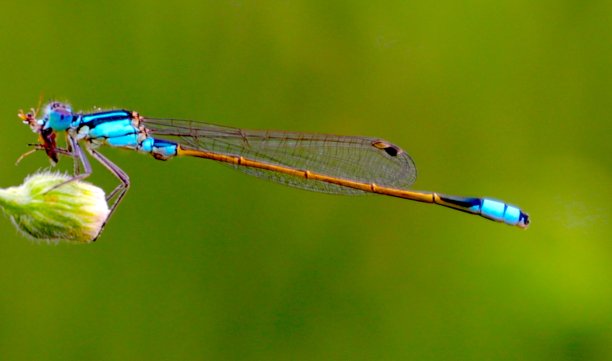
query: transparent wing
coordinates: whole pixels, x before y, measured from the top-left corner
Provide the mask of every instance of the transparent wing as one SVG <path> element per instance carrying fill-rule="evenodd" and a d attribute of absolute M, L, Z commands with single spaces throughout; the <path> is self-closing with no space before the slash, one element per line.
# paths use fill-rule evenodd
<path fill-rule="evenodd" d="M 157 138 L 163 138 L 179 142 L 183 148 L 201 150 L 220 154 L 239 156 L 256 161 L 298 169 L 354 181 L 396 188 L 408 188 L 416 179 L 416 170 L 413 160 L 405 151 L 389 142 L 377 138 L 354 136 L 345 136 L 266 130 L 247 130 L 187 120 L 145 118 L 143 121 L 150 134 Z M 245 173 L 286 185 L 319 192 L 339 194 L 360 194 L 365 192 L 350 188 L 305 178 L 283 174 L 271 171 L 234 165 L 233 167 Z"/>

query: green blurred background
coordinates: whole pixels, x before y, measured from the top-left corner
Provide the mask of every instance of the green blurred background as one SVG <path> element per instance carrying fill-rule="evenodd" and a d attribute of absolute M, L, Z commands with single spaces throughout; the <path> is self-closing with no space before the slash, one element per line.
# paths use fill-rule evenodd
<path fill-rule="evenodd" d="M 36 106 L 40 97 L 68 101 L 78 110 L 120 107 L 159 117 L 189 118 L 234 126 L 380 136 L 408 149 L 420 169 L 416 188 L 453 194 L 497 197 L 520 206 L 532 215 L 533 226 L 525 231 L 437 207 L 379 196 L 347 197 L 322 195 L 273 185 L 202 159 L 176 159 L 165 163 L 128 151 L 109 149 L 104 153 L 129 173 L 133 186 L 99 242 L 86 246 L 36 244 L 21 237 L 6 218 L 0 219 L 0 360 L 612 360 L 611 124 L 612 106 L 612 4 L 602 1 L 444 1 L 431 4 L 409 1 L 174 1 L 168 4 L 128 0 L 103 2 L 14 2 L 0 12 L 1 144 L 0 187 L 20 184 L 25 176 L 49 165 L 43 154 L 31 156 L 15 167 L 15 160 L 37 137 L 15 117 L 18 109 Z M 91 181 L 110 190 L 117 182 L 97 164 Z M 64 160 L 59 169 L 70 170 L 70 161 Z"/>

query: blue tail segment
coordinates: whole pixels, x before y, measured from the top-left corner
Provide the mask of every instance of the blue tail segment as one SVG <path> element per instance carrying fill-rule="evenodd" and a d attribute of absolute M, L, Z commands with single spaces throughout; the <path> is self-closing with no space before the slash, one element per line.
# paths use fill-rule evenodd
<path fill-rule="evenodd" d="M 492 219 L 493 220 L 503 222 L 510 225 L 522 225 L 526 227 L 529 223 L 529 219 L 528 215 L 522 212 L 519 208 L 494 199 L 484 198 L 481 205 L 480 213 L 483 217 Z"/>
<path fill-rule="evenodd" d="M 481 215 L 483 217 L 492 220 L 505 223 L 509 225 L 518 226 L 522 228 L 526 228 L 530 222 L 529 216 L 517 207 L 498 200 L 487 198 L 471 198 L 434 194 L 435 203 L 448 207 L 469 213 Z"/>

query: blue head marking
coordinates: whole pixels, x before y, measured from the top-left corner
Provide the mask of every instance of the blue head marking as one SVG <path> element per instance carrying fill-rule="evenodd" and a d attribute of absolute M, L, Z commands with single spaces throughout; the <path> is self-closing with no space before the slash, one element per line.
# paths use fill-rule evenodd
<path fill-rule="evenodd" d="M 50 102 L 45 108 L 44 114 L 44 118 L 39 121 L 43 129 L 52 129 L 56 131 L 60 131 L 68 129 L 70 127 L 73 120 L 73 115 L 71 107 L 69 105 L 57 102 Z"/>

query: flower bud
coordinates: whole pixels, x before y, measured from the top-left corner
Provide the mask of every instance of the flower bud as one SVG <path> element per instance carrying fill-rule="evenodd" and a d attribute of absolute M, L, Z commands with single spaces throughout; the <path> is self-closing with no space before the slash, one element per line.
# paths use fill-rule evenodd
<path fill-rule="evenodd" d="M 94 241 L 98 235 L 109 213 L 108 207 L 103 190 L 89 183 L 78 180 L 67 182 L 71 177 L 64 174 L 44 172 L 29 176 L 21 186 L 4 189 L 0 189 L 0 206 L 9 217 L 18 230 L 33 240 L 52 242 L 66 241 L 73 243 L 88 243 Z"/>

